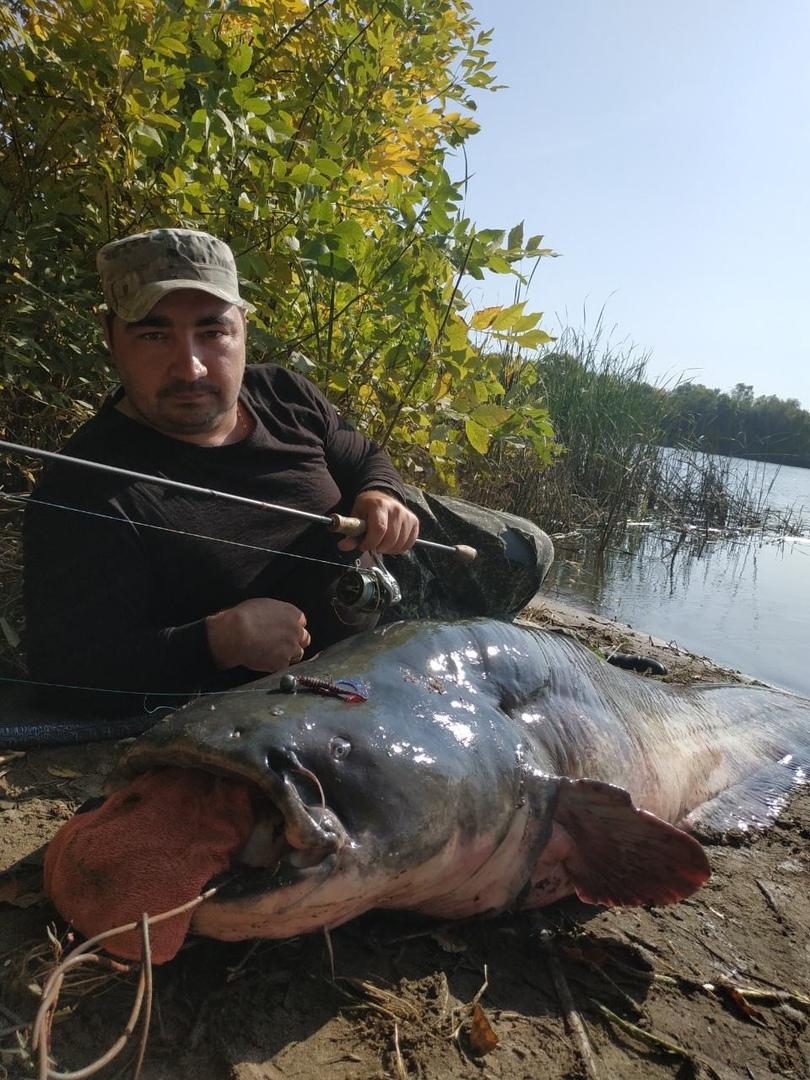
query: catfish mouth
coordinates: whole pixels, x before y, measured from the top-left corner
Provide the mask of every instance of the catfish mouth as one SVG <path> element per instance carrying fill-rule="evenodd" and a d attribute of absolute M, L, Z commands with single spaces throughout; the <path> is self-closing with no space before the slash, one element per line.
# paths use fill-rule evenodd
<path fill-rule="evenodd" d="M 257 892 L 264 892 L 300 884 L 308 878 L 320 879 L 331 873 L 348 839 L 345 830 L 336 815 L 321 803 L 311 804 L 304 801 L 289 777 L 285 777 L 284 799 L 268 799 L 266 793 L 250 786 L 256 817 L 254 827 L 245 844 L 233 855 L 230 869 L 221 877 L 210 883 L 218 886 L 217 900 L 227 900 Z"/>
<path fill-rule="evenodd" d="M 180 768 L 215 774 L 247 787 L 254 816 L 253 829 L 244 844 L 232 852 L 230 867 L 207 883 L 202 891 L 216 885 L 217 893 L 209 902 L 227 901 L 311 882 L 312 888 L 331 874 L 341 853 L 351 842 L 338 816 L 327 806 L 317 777 L 300 763 L 294 753 L 287 750 L 275 769 L 268 764 L 264 767 L 235 768 L 232 762 L 200 759 L 196 754 L 182 750 L 177 753 L 145 754 L 123 762 L 108 781 L 108 794 L 145 772 L 166 768 Z"/>

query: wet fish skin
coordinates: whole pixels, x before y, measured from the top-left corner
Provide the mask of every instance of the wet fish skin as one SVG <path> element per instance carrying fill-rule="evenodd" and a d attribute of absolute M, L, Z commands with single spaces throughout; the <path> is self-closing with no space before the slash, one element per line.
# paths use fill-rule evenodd
<path fill-rule="evenodd" d="M 667 903 L 688 896 L 709 877 L 708 861 L 698 842 L 670 823 L 765 824 L 809 760 L 810 702 L 774 689 L 746 686 L 687 688 L 656 683 L 610 667 L 574 640 L 537 627 L 482 619 L 453 623 L 396 623 L 340 643 L 303 667 L 312 678 L 359 678 L 369 691 L 368 701 L 352 705 L 314 694 L 282 694 L 277 673 L 248 687 L 189 705 L 132 744 L 107 783 L 113 791 L 141 772 L 168 764 L 207 769 L 245 778 L 264 794 L 270 827 L 283 813 L 285 841 L 249 844 L 253 866 L 196 911 L 194 930 L 216 938 L 284 937 L 344 922 L 372 908 L 396 908 L 449 918 L 540 905 L 575 891 L 585 901 L 607 904 Z"/>

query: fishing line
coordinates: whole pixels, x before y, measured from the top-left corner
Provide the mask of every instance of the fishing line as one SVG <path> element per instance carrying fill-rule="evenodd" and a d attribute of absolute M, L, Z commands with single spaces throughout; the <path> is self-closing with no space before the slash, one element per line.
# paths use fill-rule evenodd
<path fill-rule="evenodd" d="M 256 688 L 241 686 L 231 688 L 206 691 L 153 691 L 118 689 L 40 681 L 0 675 L 0 682 L 44 688 L 67 689 L 88 692 L 134 696 L 140 696 L 146 699 L 151 696 L 166 698 L 170 697 L 183 698 L 181 704 L 204 697 L 221 695 L 226 692 L 230 695 L 235 694 L 268 694 L 267 686 Z M 174 710 L 180 706 L 158 705 L 147 707 L 144 701 L 144 712 L 152 714 L 162 709 Z"/>
<path fill-rule="evenodd" d="M 38 505 L 80 514 L 109 521 L 118 524 L 152 529 L 197 539 L 213 541 L 262 553 L 283 556 L 328 566 L 347 571 L 350 567 L 343 563 L 218 537 L 133 520 L 71 506 L 33 498 L 27 495 L 0 492 L 0 500 L 27 505 Z M 189 699 L 188 691 L 125 690 L 75 684 L 53 683 L 20 678 L 0 676 L 0 682 L 36 687 L 133 696 L 143 696 L 143 711 L 150 715 L 162 709 L 175 709 L 170 705 L 147 706 L 149 696 L 163 698 L 172 697 L 181 698 L 184 703 Z M 242 694 L 267 692 L 265 688 L 261 690 L 251 690 L 234 687 L 232 692 Z M 197 691 L 194 696 L 210 696 L 222 693 L 222 689 L 209 691 Z"/>
<path fill-rule="evenodd" d="M 64 504 L 59 504 L 25 495 L 0 492 L 0 498 L 13 502 L 17 502 L 28 505 L 35 505 L 64 510 L 110 521 L 114 523 L 157 530 L 197 539 L 208 540 L 263 553 L 289 557 L 346 570 L 348 564 L 247 543 L 188 531 L 155 524 L 142 522 Z"/>

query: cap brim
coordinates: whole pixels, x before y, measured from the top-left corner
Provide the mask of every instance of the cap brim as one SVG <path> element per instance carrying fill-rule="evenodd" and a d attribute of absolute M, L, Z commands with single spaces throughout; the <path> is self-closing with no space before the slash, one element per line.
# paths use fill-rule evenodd
<path fill-rule="evenodd" d="M 144 318 L 159 300 L 170 293 L 182 289 L 188 289 L 209 294 L 249 312 L 255 311 L 254 306 L 229 290 L 195 279 L 172 279 L 164 282 L 153 282 L 145 285 L 133 296 L 127 298 L 127 302 L 114 307 L 115 313 L 127 322 L 137 322 Z"/>

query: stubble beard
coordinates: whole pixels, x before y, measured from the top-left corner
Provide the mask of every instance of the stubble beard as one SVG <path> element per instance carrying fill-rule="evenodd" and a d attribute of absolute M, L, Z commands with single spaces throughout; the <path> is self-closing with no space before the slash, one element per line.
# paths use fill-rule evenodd
<path fill-rule="evenodd" d="M 223 403 L 220 388 L 204 383 L 175 385 L 166 388 L 158 394 L 155 405 L 147 412 L 130 399 L 130 407 L 143 422 L 167 435 L 188 436 L 209 434 L 215 431 L 222 420 L 230 411 L 233 406 Z M 201 393 L 209 394 L 211 399 L 204 401 L 176 402 L 175 399 L 183 393 Z"/>

